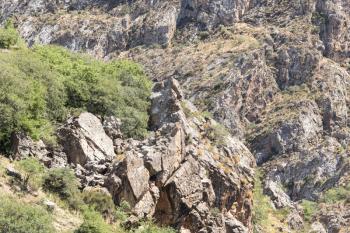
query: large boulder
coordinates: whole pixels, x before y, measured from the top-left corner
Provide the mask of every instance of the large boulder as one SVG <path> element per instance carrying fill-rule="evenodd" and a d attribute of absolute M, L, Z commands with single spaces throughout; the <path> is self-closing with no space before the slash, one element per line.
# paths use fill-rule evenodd
<path fill-rule="evenodd" d="M 113 142 L 111 138 L 109 138 L 105 132 L 101 122 L 99 118 L 90 113 L 84 112 L 80 116 L 72 118 L 63 126 L 58 130 L 58 136 L 61 144 L 68 157 L 69 163 L 84 165 L 92 161 L 98 162 L 103 161 L 111 161 L 115 155 L 114 151 Z"/>

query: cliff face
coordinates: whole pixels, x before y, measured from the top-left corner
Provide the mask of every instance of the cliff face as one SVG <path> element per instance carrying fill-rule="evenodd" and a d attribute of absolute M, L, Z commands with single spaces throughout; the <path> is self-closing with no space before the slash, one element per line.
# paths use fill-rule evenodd
<path fill-rule="evenodd" d="M 200 111 L 208 111 L 234 135 L 225 147 L 214 147 L 215 154 L 206 148 L 202 134 L 209 123 L 203 119 L 185 120 L 177 98 L 169 100 L 170 96 L 179 96 L 177 89 L 166 89 L 168 93 L 155 91 L 152 128 L 165 137 L 163 145 L 157 145 L 162 141 L 157 133 L 144 142 L 122 142 L 127 145 L 138 145 L 126 150 L 125 157 L 110 170 L 108 182 L 116 201 L 126 197 L 135 206 L 136 216 L 153 216 L 162 223 L 179 226 L 185 232 L 243 232 L 252 230 L 250 189 L 253 184 L 252 153 L 263 174 L 263 190 L 270 198 L 275 208 L 289 208 L 291 213 L 282 231 L 298 230 L 308 225 L 316 232 L 346 232 L 349 227 L 349 202 L 341 208 L 329 203 L 322 205 L 309 223 L 295 224 L 304 215 L 299 205 L 301 200 L 320 201 L 328 190 L 349 186 L 349 146 L 350 134 L 348 117 L 350 82 L 350 2 L 346 0 L 302 0 L 282 1 L 268 0 L 152 1 L 146 0 L 124 1 L 104 1 L 88 0 L 66 1 L 15 1 L 3 0 L 0 4 L 1 22 L 12 16 L 20 32 L 30 45 L 37 43 L 63 45 L 73 50 L 84 51 L 101 58 L 128 58 L 143 64 L 151 78 L 162 83 L 163 87 L 170 85 L 164 80 L 177 79 L 184 92 L 184 97 L 194 103 Z M 181 113 L 176 113 L 176 120 L 163 123 L 175 115 L 172 109 L 168 109 L 162 101 L 172 103 Z M 136 169 L 145 180 L 140 183 L 132 178 Z M 237 152 L 240 161 L 235 166 L 228 162 Z M 209 208 L 219 209 L 222 217 L 213 217 Z M 195 142 L 187 144 L 183 141 L 191 135 Z M 256 224 L 255 230 L 269 232 Z M 337 208 L 338 215 L 326 210 Z"/>
<path fill-rule="evenodd" d="M 37 0 L 33 1 L 1 1 L 1 20 L 13 16 L 17 19 L 18 25 L 23 37 L 31 44 L 36 43 L 58 43 L 75 50 L 85 50 L 98 57 L 106 57 L 112 53 L 142 45 L 159 44 L 165 46 L 170 45 L 178 27 L 188 28 L 192 30 L 215 28 L 220 24 L 231 24 L 239 19 L 249 6 L 249 1 L 174 1 L 95 1 L 91 0 L 71 1 L 45 1 Z"/>

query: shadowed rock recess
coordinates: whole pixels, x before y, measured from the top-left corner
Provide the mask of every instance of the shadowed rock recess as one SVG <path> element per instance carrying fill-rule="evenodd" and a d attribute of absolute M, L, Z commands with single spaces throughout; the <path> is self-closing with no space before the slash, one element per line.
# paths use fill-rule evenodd
<path fill-rule="evenodd" d="M 150 108 L 149 133 L 145 140 L 126 139 L 121 132 L 122 121 L 114 117 L 99 117 L 86 112 L 72 118 L 57 129 L 58 145 L 53 149 L 22 134 L 12 134 L 12 151 L 16 159 L 35 155 L 48 167 L 69 166 L 73 168 L 83 187 L 100 186 L 107 188 L 117 206 L 126 201 L 130 204 L 132 214 L 124 224 L 133 225 L 146 218 L 151 218 L 161 225 L 170 226 L 183 233 L 303 232 L 350 233 L 350 122 L 348 117 L 350 100 L 350 0 L 344 0 L 169 0 L 135 0 L 131 1 L 103 0 L 1 0 L 0 5 L 0 24 L 11 18 L 17 29 L 29 46 L 37 44 L 58 44 L 75 51 L 81 51 L 102 59 L 129 59 L 141 64 L 154 82 Z"/>

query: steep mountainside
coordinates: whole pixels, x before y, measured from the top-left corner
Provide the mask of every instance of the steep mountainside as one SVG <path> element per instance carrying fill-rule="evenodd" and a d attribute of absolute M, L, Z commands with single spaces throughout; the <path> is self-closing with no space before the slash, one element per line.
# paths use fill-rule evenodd
<path fill-rule="evenodd" d="M 161 224 L 170 225 L 184 232 L 343 232 L 350 232 L 350 122 L 348 117 L 350 100 L 350 0 L 173 0 L 169 1 L 153 0 L 114 1 L 110 0 L 23 0 L 2 0 L 0 4 L 0 23 L 12 18 L 21 36 L 30 44 L 59 44 L 75 51 L 83 51 L 102 59 L 131 59 L 143 65 L 150 78 L 156 83 L 153 91 L 149 125 L 152 132 L 144 141 L 122 139 L 118 132 L 105 135 L 101 125 L 98 137 L 92 133 L 101 122 L 93 116 L 81 116 L 68 122 L 58 132 L 62 147 L 60 153 L 67 157 L 63 163 L 72 163 L 84 186 L 105 185 L 118 205 L 125 199 L 133 206 L 133 219 L 128 219 L 131 225 L 144 217 L 153 217 Z M 112 163 L 113 149 L 118 153 L 117 160 Z M 114 126 L 119 125 L 112 120 L 103 123 Z"/>

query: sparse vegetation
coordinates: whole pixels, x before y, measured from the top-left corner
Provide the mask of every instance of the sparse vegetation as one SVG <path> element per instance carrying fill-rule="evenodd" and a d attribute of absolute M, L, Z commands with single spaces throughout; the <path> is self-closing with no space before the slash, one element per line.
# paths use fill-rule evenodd
<path fill-rule="evenodd" d="M 257 172 L 256 179 L 255 179 L 253 196 L 254 200 L 254 205 L 253 222 L 257 224 L 262 224 L 266 221 L 267 221 L 269 214 L 269 213 L 274 210 L 272 209 L 269 197 L 263 194 L 263 189 L 261 180 L 262 176 L 261 172 Z"/>
<path fill-rule="evenodd" d="M 318 95 L 314 93 L 312 94 L 309 89 L 305 84 L 300 86 L 292 86 L 278 94 L 274 97 L 274 101 L 268 105 L 262 114 L 263 114 L 260 124 L 254 124 L 254 127 L 248 127 L 247 138 L 248 141 L 259 140 L 274 131 L 284 123 L 292 121 L 299 117 L 304 108 L 301 108 L 307 104 L 305 103 L 311 103 Z"/>
<path fill-rule="evenodd" d="M 333 204 L 338 202 L 347 201 L 347 198 L 350 198 L 350 184 L 345 185 L 347 186 L 342 186 L 333 188 L 326 191 L 323 196 L 321 200 L 322 202 L 327 203 Z"/>
<path fill-rule="evenodd" d="M 271 229 L 275 229 L 277 225 L 283 225 L 282 219 L 283 221 L 289 213 L 289 208 L 275 209 L 273 207 L 270 198 L 266 195 L 264 195 L 263 190 L 262 181 L 263 175 L 261 171 L 257 170 L 256 175 L 254 186 L 253 197 L 254 202 L 253 217 L 253 222 L 255 226 L 258 226 L 263 228 L 265 232 L 275 232 Z"/>
<path fill-rule="evenodd" d="M 150 221 L 146 221 L 148 222 L 143 222 L 139 228 L 134 231 L 134 233 L 174 233 L 177 232 L 173 229 L 169 227 L 159 227 L 152 222 Z"/>
<path fill-rule="evenodd" d="M 201 33 L 200 31 L 198 35 L 201 40 L 205 40 L 209 38 L 210 37 L 210 33 L 207 31 L 201 31 Z"/>
<path fill-rule="evenodd" d="M 217 124 L 211 125 L 207 129 L 207 136 L 210 140 L 214 142 L 214 144 L 218 146 L 226 144 L 225 143 L 226 137 L 230 135 L 229 134 L 228 130 L 222 125 L 218 123 Z"/>

